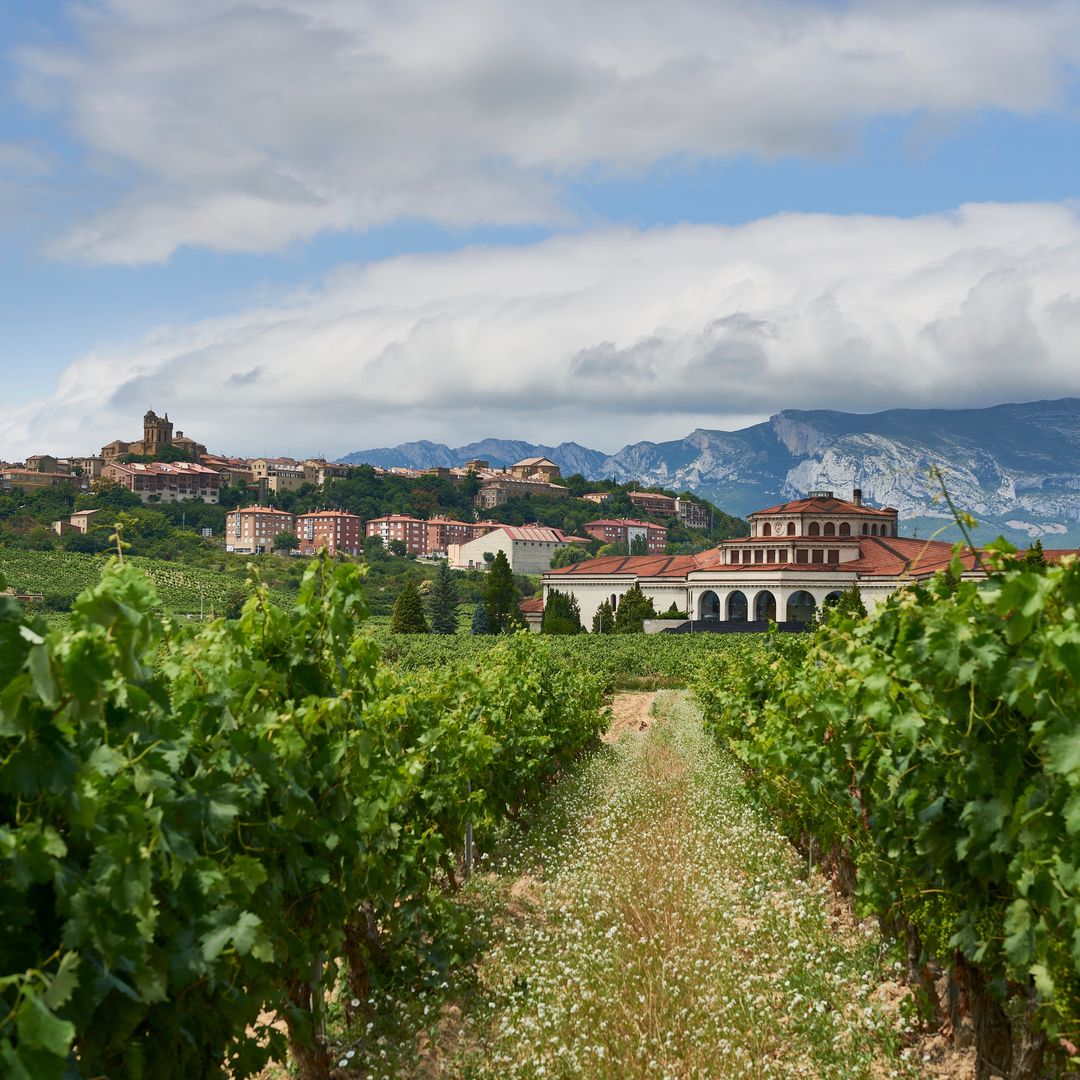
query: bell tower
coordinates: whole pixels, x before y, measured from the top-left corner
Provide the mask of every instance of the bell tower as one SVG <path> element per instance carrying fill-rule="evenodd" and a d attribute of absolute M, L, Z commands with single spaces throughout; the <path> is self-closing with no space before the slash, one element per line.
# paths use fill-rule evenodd
<path fill-rule="evenodd" d="M 144 417 L 143 454 L 153 456 L 164 448 L 172 445 L 173 437 L 173 426 L 166 413 L 164 418 L 159 418 L 153 410 L 149 410 Z"/>

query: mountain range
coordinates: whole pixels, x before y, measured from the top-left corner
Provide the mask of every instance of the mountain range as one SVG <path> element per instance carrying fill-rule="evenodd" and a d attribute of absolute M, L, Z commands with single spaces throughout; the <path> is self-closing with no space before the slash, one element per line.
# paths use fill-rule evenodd
<path fill-rule="evenodd" d="M 497 469 L 529 456 L 545 456 L 560 465 L 564 475 L 579 473 L 590 479 L 612 478 L 698 494 L 737 516 L 825 487 L 844 497 L 858 486 L 868 504 L 898 508 L 906 533 L 927 536 L 952 520 L 930 468 L 940 468 L 954 503 L 979 520 L 979 541 L 1001 534 L 1019 544 L 1039 537 L 1047 547 L 1080 547 L 1080 398 L 964 410 L 897 409 L 871 414 L 819 411 L 783 410 L 767 421 L 735 431 L 697 429 L 678 441 L 632 443 L 612 455 L 571 442 L 551 446 L 491 438 L 456 448 L 425 441 L 350 453 L 341 461 L 419 468 L 460 465 L 473 458 L 484 458 Z M 954 525 L 941 538 L 959 537 Z"/>

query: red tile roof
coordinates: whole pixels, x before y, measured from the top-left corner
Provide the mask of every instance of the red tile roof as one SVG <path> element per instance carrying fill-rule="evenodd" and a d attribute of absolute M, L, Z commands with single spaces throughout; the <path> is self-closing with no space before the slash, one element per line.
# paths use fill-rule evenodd
<path fill-rule="evenodd" d="M 578 576 L 606 575 L 623 576 L 685 578 L 688 573 L 708 567 L 709 563 L 703 561 L 703 556 L 717 556 L 714 550 L 696 555 L 660 555 L 608 556 L 580 562 L 549 571 L 553 575 Z"/>
<path fill-rule="evenodd" d="M 747 516 L 752 519 L 764 515 L 807 513 L 882 516 L 894 517 L 898 512 L 893 508 L 879 509 L 832 497 L 807 497 L 753 512 Z"/>
<path fill-rule="evenodd" d="M 594 526 L 609 526 L 622 527 L 627 526 L 666 531 L 666 526 L 659 525 L 634 519 L 599 519 L 585 523 L 586 528 Z"/>
<path fill-rule="evenodd" d="M 547 572 L 553 576 L 608 576 L 654 578 L 686 578 L 689 574 L 706 571 L 745 576 L 766 571 L 792 570 L 800 573 L 853 573 L 861 577 L 928 577 L 948 566 L 952 558 L 952 545 L 948 542 L 923 540 L 912 538 L 859 536 L 860 558 L 840 563 L 753 563 L 723 564 L 718 548 L 692 555 L 609 556 L 577 563 Z M 975 569 L 975 556 L 969 552 L 960 557 L 966 570 Z"/>
<path fill-rule="evenodd" d="M 512 540 L 557 543 L 566 542 L 565 534 L 560 530 L 555 528 L 535 525 L 523 526 L 501 525 L 495 531 L 504 531 Z"/>
<path fill-rule="evenodd" d="M 542 597 L 540 598 L 533 598 L 524 600 L 519 603 L 519 609 L 523 614 L 536 613 L 542 613 L 544 608 L 544 601 Z"/>

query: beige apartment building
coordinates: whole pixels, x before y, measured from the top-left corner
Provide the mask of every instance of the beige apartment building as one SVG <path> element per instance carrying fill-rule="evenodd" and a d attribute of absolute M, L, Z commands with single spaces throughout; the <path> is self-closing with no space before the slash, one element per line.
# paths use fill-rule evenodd
<path fill-rule="evenodd" d="M 62 485 L 74 485 L 77 490 L 84 491 L 89 487 L 85 478 L 72 475 L 70 472 L 52 472 L 15 466 L 0 470 L 0 490 L 7 492 L 14 490 L 30 491 Z"/>
<path fill-rule="evenodd" d="M 331 463 L 321 459 L 307 459 L 302 464 L 306 482 L 318 487 L 323 487 L 328 479 L 344 478 L 348 476 L 352 467 L 345 464 Z"/>
<path fill-rule="evenodd" d="M 227 552 L 239 554 L 262 554 L 272 551 L 273 540 L 279 533 L 296 533 L 295 520 L 293 514 L 274 508 L 256 505 L 232 511 L 226 515 L 225 543 Z"/>
<path fill-rule="evenodd" d="M 710 524 L 710 512 L 707 506 L 695 501 L 680 497 L 676 500 L 676 514 L 679 520 L 685 527 L 693 529 L 707 529 Z"/>
<path fill-rule="evenodd" d="M 258 458 L 251 461 L 253 482 L 258 486 L 260 496 L 297 490 L 308 482 L 303 465 L 291 458 Z"/>
<path fill-rule="evenodd" d="M 519 479 L 530 479 L 550 483 L 560 478 L 561 474 L 559 466 L 545 457 L 532 457 L 521 460 L 509 467 L 509 472 L 512 477 Z"/>
<path fill-rule="evenodd" d="M 505 504 L 511 498 L 528 496 L 546 498 L 564 498 L 570 493 L 566 487 L 541 480 L 521 479 L 508 475 L 498 474 L 488 479 L 482 479 L 481 488 L 474 501 L 477 506 L 483 509 L 492 509 Z"/>
<path fill-rule="evenodd" d="M 218 503 L 221 480 L 217 472 L 205 466 L 191 462 L 162 462 L 121 464 L 114 461 L 104 466 L 102 475 L 138 495 L 142 501 L 176 502 L 191 499 L 197 499 L 209 503 Z"/>
<path fill-rule="evenodd" d="M 356 556 L 361 554 L 365 527 L 361 518 L 340 510 L 329 510 L 296 515 L 296 534 L 300 542 L 300 552 L 304 555 L 313 555 L 324 547 L 332 556 L 340 553 Z"/>

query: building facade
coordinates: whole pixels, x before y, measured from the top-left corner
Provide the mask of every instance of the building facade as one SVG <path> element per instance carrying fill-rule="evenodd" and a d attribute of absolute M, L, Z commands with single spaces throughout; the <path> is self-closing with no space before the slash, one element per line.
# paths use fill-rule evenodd
<path fill-rule="evenodd" d="M 386 515 L 382 517 L 367 520 L 364 533 L 368 537 L 377 536 L 381 538 L 385 547 L 389 548 L 391 541 L 398 540 L 404 543 L 406 554 L 421 556 L 428 554 L 427 539 L 427 521 L 404 515 Z"/>
<path fill-rule="evenodd" d="M 483 509 L 492 509 L 505 504 L 510 498 L 527 497 L 552 498 L 563 498 L 569 494 L 567 487 L 536 479 L 516 478 L 510 475 L 498 474 L 481 480 L 481 488 L 474 500 L 475 505 Z"/>
<path fill-rule="evenodd" d="M 122 440 L 115 440 L 102 448 L 101 456 L 106 464 L 113 462 L 120 456 L 133 455 L 154 457 L 167 447 L 179 448 L 193 461 L 206 452 L 205 446 L 188 437 L 181 431 L 174 432 L 174 427 L 167 414 L 160 418 L 153 410 L 148 410 L 143 419 L 143 436 L 141 441 L 126 442 Z"/>
<path fill-rule="evenodd" d="M 558 465 L 544 457 L 530 457 L 515 463 L 509 467 L 509 473 L 513 478 L 527 480 L 536 480 L 546 483 L 551 483 L 560 478 L 561 473 Z"/>
<path fill-rule="evenodd" d="M 361 518 L 340 510 L 329 510 L 296 515 L 296 534 L 300 542 L 300 552 L 304 555 L 313 555 L 323 547 L 332 555 L 340 553 L 356 556 L 361 554 L 365 527 Z"/>
<path fill-rule="evenodd" d="M 710 525 L 710 513 L 707 506 L 689 499 L 680 497 L 675 500 L 676 505 L 675 512 L 681 524 L 688 528 L 695 529 L 708 529 Z"/>
<path fill-rule="evenodd" d="M 452 544 L 464 544 L 496 528 L 498 523 L 487 522 L 483 523 L 467 522 L 437 517 L 427 520 L 426 554 L 446 556 Z"/>
<path fill-rule="evenodd" d="M 264 498 L 270 494 L 299 490 L 308 481 L 303 464 L 289 458 L 258 458 L 251 461 L 251 467 L 253 482 L 258 488 L 259 496 Z"/>
<path fill-rule="evenodd" d="M 290 513 L 270 507 L 256 505 L 228 512 L 226 516 L 225 544 L 227 552 L 239 554 L 263 554 L 272 551 L 274 538 L 281 533 L 296 533 L 295 517 Z"/>
<path fill-rule="evenodd" d="M 606 544 L 617 543 L 627 544 L 628 551 L 634 541 L 644 540 L 648 554 L 662 554 L 667 546 L 667 527 L 633 519 L 599 519 L 585 524 L 584 529 L 591 536 Z"/>
<path fill-rule="evenodd" d="M 677 512 L 677 498 L 651 492 L 632 491 L 627 493 L 628 498 L 636 509 L 648 514 L 663 517 L 675 517 Z"/>
<path fill-rule="evenodd" d="M 869 610 L 906 583 L 928 577 L 949 565 L 953 550 L 949 543 L 899 537 L 896 510 L 865 507 L 857 490 L 851 500 L 842 500 L 825 491 L 750 514 L 751 535 L 721 542 L 716 548 L 693 555 L 609 556 L 550 571 L 544 575 L 544 596 L 554 588 L 576 596 L 586 626 L 604 600 L 616 608 L 620 595 L 637 582 L 660 613 L 674 605 L 695 619 L 741 625 L 771 621 L 805 623 L 824 604 L 855 584 Z M 968 572 L 980 576 L 973 568 L 973 556 L 968 556 Z"/>
<path fill-rule="evenodd" d="M 221 478 L 216 471 L 205 466 L 191 462 L 118 463 L 114 461 L 104 466 L 102 475 L 138 495 L 143 502 L 173 502 L 195 499 L 209 503 L 218 503 Z"/>
<path fill-rule="evenodd" d="M 13 466 L 0 471 L 0 490 L 7 492 L 14 490 L 32 491 L 40 489 L 65 485 L 71 485 L 80 491 L 88 490 L 88 482 L 85 477 L 76 476 L 68 472 L 52 472 Z"/>
<path fill-rule="evenodd" d="M 555 551 L 570 544 L 571 540 L 559 529 L 536 525 L 521 526 L 499 525 L 484 535 L 463 544 L 452 544 L 449 549 L 449 561 L 452 568 L 486 570 L 497 553 L 501 551 L 505 554 L 511 568 L 515 573 L 532 574 L 544 573 L 550 568 L 551 558 Z"/>

